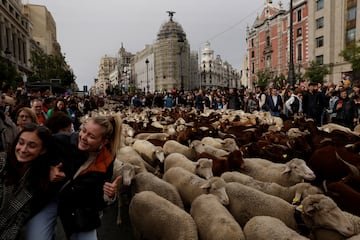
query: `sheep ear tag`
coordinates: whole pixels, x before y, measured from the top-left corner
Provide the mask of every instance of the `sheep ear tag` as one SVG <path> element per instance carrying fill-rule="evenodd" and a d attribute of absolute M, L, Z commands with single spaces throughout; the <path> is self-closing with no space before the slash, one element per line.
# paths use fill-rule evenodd
<path fill-rule="evenodd" d="M 300 202 L 301 195 L 297 193 L 293 199 L 292 202 L 293 205 L 297 205 L 301 203 Z"/>
<path fill-rule="evenodd" d="M 303 205 L 299 205 L 295 208 L 297 212 L 298 210 L 299 212 L 304 213 L 303 209 Z"/>

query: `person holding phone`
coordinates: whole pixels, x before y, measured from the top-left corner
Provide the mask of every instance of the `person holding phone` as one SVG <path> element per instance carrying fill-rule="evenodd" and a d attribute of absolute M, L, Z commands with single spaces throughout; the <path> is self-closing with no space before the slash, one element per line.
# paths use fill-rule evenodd
<path fill-rule="evenodd" d="M 337 114 L 336 115 L 332 120 L 332 122 L 349 128 L 352 130 L 354 129 L 355 123 L 357 123 L 358 117 L 358 113 L 357 108 L 353 99 L 349 99 L 347 91 L 345 88 L 342 88 L 339 93 L 339 98 L 334 104 L 333 112 Z"/>

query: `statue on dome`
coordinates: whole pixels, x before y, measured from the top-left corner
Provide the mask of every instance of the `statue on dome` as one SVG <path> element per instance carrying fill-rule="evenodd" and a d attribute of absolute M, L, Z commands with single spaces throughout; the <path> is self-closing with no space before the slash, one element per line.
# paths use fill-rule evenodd
<path fill-rule="evenodd" d="M 173 17 L 176 12 L 172 11 L 167 11 L 168 15 L 169 13 L 170 21 L 173 21 Z"/>

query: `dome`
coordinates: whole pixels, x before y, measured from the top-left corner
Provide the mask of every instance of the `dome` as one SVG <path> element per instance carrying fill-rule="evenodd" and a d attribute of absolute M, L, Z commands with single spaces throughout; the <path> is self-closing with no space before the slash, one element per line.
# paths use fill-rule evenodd
<path fill-rule="evenodd" d="M 170 38 L 176 38 L 184 40 L 186 39 L 186 35 L 184 31 L 183 30 L 182 26 L 178 23 L 172 20 L 170 20 L 162 25 L 158 34 L 157 35 L 157 40 L 162 40 Z"/>

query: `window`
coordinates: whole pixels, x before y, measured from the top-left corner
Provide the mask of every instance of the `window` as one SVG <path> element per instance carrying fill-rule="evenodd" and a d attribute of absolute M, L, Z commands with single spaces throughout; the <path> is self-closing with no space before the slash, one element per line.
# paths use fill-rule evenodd
<path fill-rule="evenodd" d="M 356 6 L 348 9 L 347 21 L 355 20 L 356 18 Z"/>
<path fill-rule="evenodd" d="M 319 17 L 321 18 L 316 19 L 316 29 L 320 29 L 324 27 L 324 17 Z"/>
<path fill-rule="evenodd" d="M 321 65 L 325 64 L 324 63 L 324 56 L 322 55 L 318 56 L 316 56 L 316 62 Z"/>
<path fill-rule="evenodd" d="M 270 68 L 271 66 L 271 56 L 266 56 L 266 63 L 265 63 L 267 68 Z"/>
<path fill-rule="evenodd" d="M 270 36 L 267 36 L 266 39 L 266 47 L 270 47 L 271 43 L 270 42 Z"/>
<path fill-rule="evenodd" d="M 300 22 L 302 18 L 302 12 L 303 11 L 299 10 L 297 12 L 297 22 Z"/>
<path fill-rule="evenodd" d="M 301 37 L 302 35 L 302 28 L 298 28 L 296 32 L 297 32 L 297 37 Z"/>
<path fill-rule="evenodd" d="M 317 38 L 316 39 L 316 48 L 319 48 L 323 46 L 324 44 L 324 37 L 322 36 Z"/>
<path fill-rule="evenodd" d="M 302 61 L 302 44 L 301 43 L 297 45 L 297 61 L 300 62 Z"/>
<path fill-rule="evenodd" d="M 255 56 L 255 54 L 253 50 L 251 53 L 251 57 L 254 58 Z"/>
<path fill-rule="evenodd" d="M 347 30 L 346 42 L 349 43 L 355 42 L 356 34 L 356 29 L 354 28 L 350 29 Z"/>
<path fill-rule="evenodd" d="M 316 7 L 317 11 L 318 11 L 324 8 L 324 0 L 317 0 L 316 3 Z"/>
<path fill-rule="evenodd" d="M 254 39 L 251 39 L 251 46 L 254 47 Z"/>

